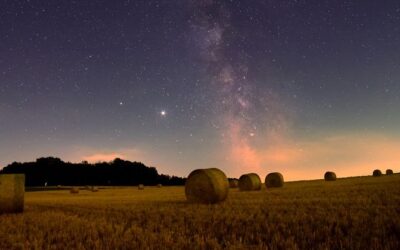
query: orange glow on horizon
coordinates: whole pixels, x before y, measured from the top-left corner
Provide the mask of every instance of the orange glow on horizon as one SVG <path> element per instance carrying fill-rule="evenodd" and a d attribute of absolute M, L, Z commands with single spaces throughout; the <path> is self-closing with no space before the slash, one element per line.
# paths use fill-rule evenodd
<path fill-rule="evenodd" d="M 392 169 L 398 169 L 400 165 L 400 140 L 376 134 L 343 134 L 345 135 L 323 137 L 312 140 L 293 140 L 283 137 L 278 140 L 267 139 L 264 147 L 252 147 L 248 141 L 236 139 L 241 143 L 233 143 L 230 150 L 234 162 L 230 163 L 238 165 L 234 170 L 227 169 L 232 175 L 239 176 L 244 173 L 255 171 L 263 178 L 269 172 L 279 171 L 284 175 L 286 180 L 296 180 L 321 179 L 326 170 L 334 171 L 340 177 L 344 177 L 366 175 L 370 175 L 374 169 L 380 169 L 384 171 L 389 168 Z"/>
<path fill-rule="evenodd" d="M 91 163 L 104 162 L 108 162 L 112 161 L 116 158 L 119 158 L 124 159 L 125 157 L 124 155 L 117 153 L 97 153 L 99 154 L 95 154 L 83 157 L 83 160 L 85 160 Z"/>

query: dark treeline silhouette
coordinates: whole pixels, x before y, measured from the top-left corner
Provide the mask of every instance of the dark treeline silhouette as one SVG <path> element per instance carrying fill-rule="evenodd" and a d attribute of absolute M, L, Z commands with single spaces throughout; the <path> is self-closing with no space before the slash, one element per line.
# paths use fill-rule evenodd
<path fill-rule="evenodd" d="M 143 163 L 126 161 L 118 158 L 111 162 L 105 162 L 90 164 L 87 162 L 77 163 L 63 162 L 61 159 L 53 157 L 38 158 L 35 162 L 20 163 L 15 162 L 5 167 L 0 173 L 22 173 L 26 175 L 26 186 L 43 186 L 46 182 L 48 186 L 63 185 L 110 185 L 114 186 L 127 185 L 136 185 L 140 184 L 149 185 L 154 185 L 158 184 L 167 185 L 184 185 L 186 179 L 174 176 L 160 175 L 154 167 L 146 167 Z"/>

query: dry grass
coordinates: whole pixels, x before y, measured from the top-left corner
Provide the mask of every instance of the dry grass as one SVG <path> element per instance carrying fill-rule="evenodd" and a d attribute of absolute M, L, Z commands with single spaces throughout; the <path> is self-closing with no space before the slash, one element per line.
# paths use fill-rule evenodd
<path fill-rule="evenodd" d="M 73 194 L 79 194 L 79 188 L 75 187 L 74 187 L 70 189 L 70 193 Z M 86 190 L 88 190 L 87 188 Z"/>
<path fill-rule="evenodd" d="M 25 181 L 25 175 L 21 174 L 0 174 L 0 213 L 18 213 L 23 212 L 24 208 Z M 0 223 L 1 225 L 1 220 Z"/>
<path fill-rule="evenodd" d="M 239 181 L 236 179 L 230 179 L 229 182 L 229 187 L 232 188 L 238 188 Z"/>
<path fill-rule="evenodd" d="M 282 174 L 277 172 L 273 172 L 275 173 L 270 173 L 266 176 L 265 180 L 265 184 L 267 188 L 283 187 L 284 183 L 284 179 Z"/>
<path fill-rule="evenodd" d="M 382 172 L 378 169 L 377 169 L 373 171 L 373 175 L 374 177 L 378 177 L 382 176 Z"/>
<path fill-rule="evenodd" d="M 262 185 L 260 177 L 257 174 L 253 173 L 248 173 L 250 174 L 245 174 L 240 177 L 239 180 L 238 184 L 239 190 L 244 191 L 259 191 L 262 187 L 261 188 Z"/>
<path fill-rule="evenodd" d="M 224 172 L 219 169 L 215 168 L 210 168 L 208 169 L 199 169 L 195 170 L 189 174 L 185 184 L 185 193 L 188 201 L 193 202 L 197 202 L 201 203 L 212 204 L 224 201 L 227 197 L 229 192 L 229 183 L 227 178 Z"/>
<path fill-rule="evenodd" d="M 337 178 L 335 173 L 330 171 L 329 171 L 325 173 L 324 177 L 325 181 L 336 181 Z"/>
<path fill-rule="evenodd" d="M 83 191 L 78 195 L 70 195 L 68 190 L 61 190 L 25 193 L 25 213 L 0 215 L 0 249 L 207 249 L 391 249 L 400 249 L 400 175 L 395 174 L 391 176 L 339 179 L 335 182 L 327 182 L 323 180 L 306 182 L 287 182 L 283 188 L 263 190 L 255 192 L 241 192 L 231 189 L 226 202 L 213 205 L 204 205 L 187 203 L 183 187 L 148 187 L 142 191 L 134 187 L 101 189 L 98 193 Z"/>

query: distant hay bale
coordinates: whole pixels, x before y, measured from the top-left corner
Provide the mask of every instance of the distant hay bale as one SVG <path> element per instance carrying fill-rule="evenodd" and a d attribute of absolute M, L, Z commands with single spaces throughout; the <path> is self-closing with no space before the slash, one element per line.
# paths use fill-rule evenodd
<path fill-rule="evenodd" d="M 261 189 L 261 181 L 260 177 L 256 174 L 254 173 L 248 173 L 250 174 L 245 174 L 240 177 L 238 183 L 238 184 L 240 191 L 256 191 Z"/>
<path fill-rule="evenodd" d="M 382 172 L 378 169 L 377 169 L 373 171 L 373 175 L 374 177 L 378 177 L 382 175 Z"/>
<path fill-rule="evenodd" d="M 196 202 L 201 203 L 212 204 L 217 203 L 223 201 L 227 198 L 229 190 L 229 183 L 227 178 L 224 172 L 216 168 L 211 168 L 209 169 L 198 169 L 191 172 L 188 177 L 185 184 L 185 192 L 187 200 L 191 202 Z"/>
<path fill-rule="evenodd" d="M 229 184 L 230 188 L 238 188 L 239 181 L 236 179 L 229 179 Z"/>
<path fill-rule="evenodd" d="M 98 188 L 93 186 L 91 189 L 92 192 L 97 192 L 100 190 Z"/>
<path fill-rule="evenodd" d="M 393 170 L 389 169 L 386 170 L 386 175 L 393 175 Z"/>
<path fill-rule="evenodd" d="M 140 190 L 144 190 L 144 186 L 145 185 L 141 184 L 139 185 L 138 186 L 139 191 Z"/>
<path fill-rule="evenodd" d="M 78 194 L 79 192 L 79 188 L 78 187 L 74 187 L 70 189 L 70 193 L 73 194 Z"/>
<path fill-rule="evenodd" d="M 23 212 L 24 208 L 24 204 L 25 182 L 25 174 L 0 174 L 0 213 L 19 213 Z"/>
<path fill-rule="evenodd" d="M 162 188 L 162 184 L 157 184 L 158 189 L 159 188 Z"/>
<path fill-rule="evenodd" d="M 265 184 L 267 188 L 282 187 L 284 184 L 284 179 L 282 174 L 278 172 L 273 172 L 268 174 L 265 179 Z"/>
<path fill-rule="evenodd" d="M 57 189 L 61 189 L 63 187 L 61 185 L 57 185 Z"/>
<path fill-rule="evenodd" d="M 325 181 L 336 181 L 337 178 L 335 173 L 330 171 L 329 171 L 325 173 L 324 177 Z"/>

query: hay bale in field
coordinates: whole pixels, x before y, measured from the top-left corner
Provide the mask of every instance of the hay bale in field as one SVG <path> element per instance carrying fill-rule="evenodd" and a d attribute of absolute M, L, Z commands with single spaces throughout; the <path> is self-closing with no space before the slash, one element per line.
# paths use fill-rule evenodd
<path fill-rule="evenodd" d="M 229 190 L 229 183 L 227 178 L 224 172 L 216 168 L 211 168 L 209 169 L 198 169 L 191 172 L 188 177 L 185 184 L 185 192 L 187 200 L 191 202 L 197 202 L 201 203 L 212 204 L 217 203 L 223 201 L 227 198 Z"/>
<path fill-rule="evenodd" d="M 162 184 L 157 184 L 158 189 L 159 188 L 162 188 Z"/>
<path fill-rule="evenodd" d="M 245 174 L 240 177 L 238 183 L 238 184 L 240 191 L 256 191 L 261 189 L 261 181 L 260 177 L 256 174 L 254 173 L 248 173 L 250 174 Z"/>
<path fill-rule="evenodd" d="M 144 185 L 143 184 L 139 184 L 138 187 L 139 190 L 144 190 Z"/>
<path fill-rule="evenodd" d="M 57 189 L 61 189 L 63 187 L 61 185 L 57 185 Z"/>
<path fill-rule="evenodd" d="M 25 182 L 25 174 L 0 174 L 0 213 L 19 213 L 23 212 L 24 208 L 24 204 Z"/>
<path fill-rule="evenodd" d="M 337 178 L 335 173 L 330 171 L 329 171 L 325 173 L 324 177 L 325 181 L 336 181 Z"/>
<path fill-rule="evenodd" d="M 393 175 L 393 170 L 389 169 L 386 170 L 386 175 Z"/>
<path fill-rule="evenodd" d="M 268 174 L 265 179 L 265 184 L 267 188 L 282 187 L 284 184 L 284 179 L 282 174 L 278 172 L 273 172 Z"/>
<path fill-rule="evenodd" d="M 378 169 L 377 169 L 373 171 L 373 175 L 374 177 L 378 177 L 382 175 L 382 172 Z"/>
<path fill-rule="evenodd" d="M 98 188 L 93 186 L 91 189 L 92 192 L 97 192 L 100 190 Z"/>
<path fill-rule="evenodd" d="M 235 179 L 229 179 L 229 184 L 230 188 L 238 188 L 239 180 Z"/>
<path fill-rule="evenodd" d="M 79 188 L 78 187 L 74 187 L 70 189 L 70 193 L 73 194 L 78 194 L 79 192 Z"/>

